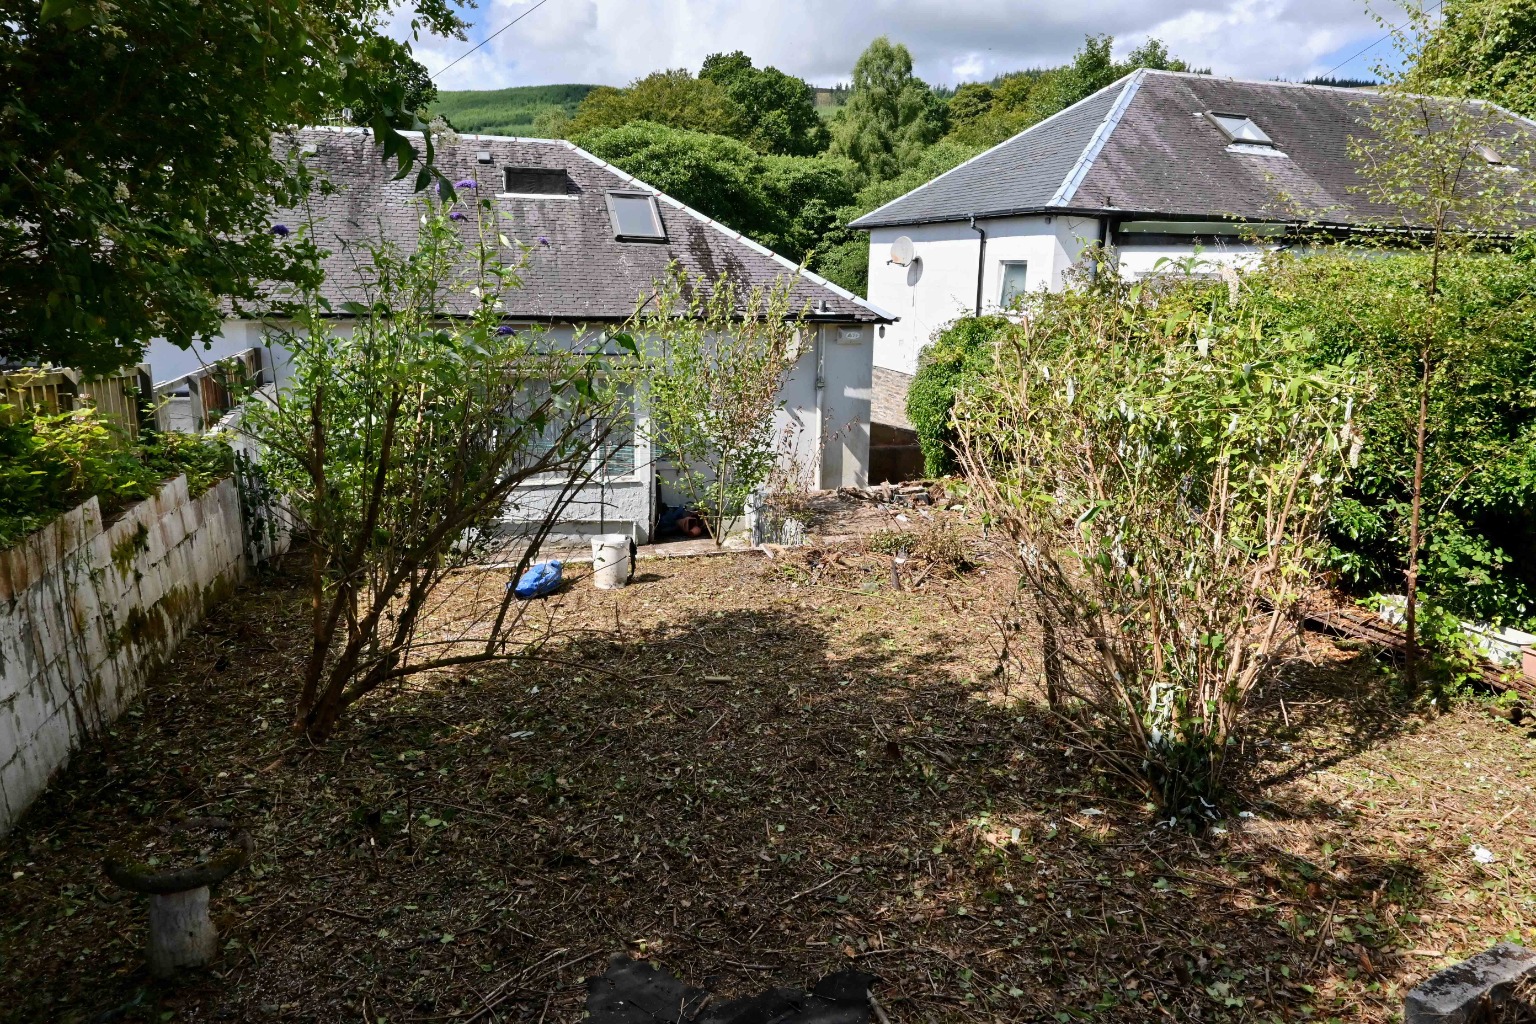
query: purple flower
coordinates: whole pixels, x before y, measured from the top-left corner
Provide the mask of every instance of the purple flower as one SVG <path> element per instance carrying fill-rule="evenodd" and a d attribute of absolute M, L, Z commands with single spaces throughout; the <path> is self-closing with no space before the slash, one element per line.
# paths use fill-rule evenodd
<path fill-rule="evenodd" d="M 550 239 L 545 235 L 539 235 L 537 240 L 539 245 L 542 247 L 550 247 L 551 245 Z"/>
<path fill-rule="evenodd" d="M 477 182 L 473 179 L 464 179 L 454 182 L 454 189 L 469 190 L 477 189 Z"/>
<path fill-rule="evenodd" d="M 463 221 L 467 220 L 467 215 L 460 211 L 454 211 L 449 214 L 449 219 L 453 221 Z"/>
<path fill-rule="evenodd" d="M 499 336 L 508 336 L 515 333 L 515 329 L 509 325 L 502 325 L 497 328 L 495 333 Z"/>
<path fill-rule="evenodd" d="M 273 235 L 280 237 L 286 237 L 290 235 L 291 231 L 285 224 L 279 223 L 272 226 L 270 230 Z"/>

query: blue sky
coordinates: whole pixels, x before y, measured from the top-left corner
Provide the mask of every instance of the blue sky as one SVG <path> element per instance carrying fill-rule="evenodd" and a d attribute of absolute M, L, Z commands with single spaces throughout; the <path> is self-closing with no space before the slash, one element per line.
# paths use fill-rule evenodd
<path fill-rule="evenodd" d="M 1163 39 L 1175 54 L 1222 76 L 1299 79 L 1326 72 L 1385 34 L 1361 0 L 793 0 L 747 0 L 731 4 L 709 0 L 549 0 L 533 11 L 536 0 L 480 0 L 469 42 L 428 38 L 415 42 L 417 55 L 434 73 L 519 14 L 527 17 L 438 77 L 440 87 L 454 89 L 573 82 L 620 85 L 651 71 L 672 66 L 694 69 L 711 52 L 742 49 L 757 60 L 823 85 L 847 79 L 855 58 L 871 38 L 884 33 L 913 51 L 918 74 L 930 82 L 955 84 L 1025 67 L 1058 64 L 1068 60 L 1086 33 L 1111 32 L 1121 53 L 1152 35 Z M 1383 44 L 1333 72 L 1337 75 L 1367 76 L 1375 63 L 1391 56 L 1390 44 Z M 1375 9 L 1397 21 L 1402 11 L 1389 0 L 1378 0 Z"/>

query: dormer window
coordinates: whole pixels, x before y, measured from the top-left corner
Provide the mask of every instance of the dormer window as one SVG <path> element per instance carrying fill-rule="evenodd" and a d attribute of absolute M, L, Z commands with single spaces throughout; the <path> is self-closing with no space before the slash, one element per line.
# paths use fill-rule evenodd
<path fill-rule="evenodd" d="M 621 241 L 666 241 L 666 236 L 654 195 L 637 191 L 610 191 L 606 196 L 615 239 Z"/>
<path fill-rule="evenodd" d="M 503 172 L 503 194 L 540 196 L 544 195 L 565 196 L 569 191 L 569 178 L 565 168 L 519 167 L 504 167 Z"/>
<path fill-rule="evenodd" d="M 1206 116 L 1227 138 L 1231 144 L 1246 146 L 1275 147 L 1275 142 L 1250 118 L 1243 114 L 1223 113 L 1208 111 Z"/>

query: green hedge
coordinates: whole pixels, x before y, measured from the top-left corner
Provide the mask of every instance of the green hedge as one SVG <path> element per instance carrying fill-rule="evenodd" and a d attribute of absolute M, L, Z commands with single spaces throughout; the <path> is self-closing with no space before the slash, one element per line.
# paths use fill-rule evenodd
<path fill-rule="evenodd" d="M 134 444 L 113 426 L 92 413 L 31 414 L 0 403 L 0 549 L 7 548 L 95 494 L 101 502 L 103 515 L 109 518 L 130 505 L 154 494 L 166 479 L 185 473 L 193 496 L 201 494 L 232 470 L 233 456 L 227 444 L 217 440 L 173 432 L 150 434 Z"/>
<path fill-rule="evenodd" d="M 955 472 L 956 466 L 953 451 L 954 434 L 950 416 L 957 390 L 969 375 L 986 372 L 992 367 L 992 341 L 1009 323 L 1001 315 L 960 318 L 940 332 L 921 352 L 917 370 L 908 392 L 906 409 L 924 456 L 926 475 L 937 476 Z"/>

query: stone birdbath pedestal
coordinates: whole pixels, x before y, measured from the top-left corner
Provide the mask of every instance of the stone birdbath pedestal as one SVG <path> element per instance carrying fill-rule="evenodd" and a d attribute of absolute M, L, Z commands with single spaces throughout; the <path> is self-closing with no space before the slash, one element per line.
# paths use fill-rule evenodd
<path fill-rule="evenodd" d="M 192 818 L 163 827 L 132 847 L 111 849 L 102 866 L 107 877 L 124 889 L 150 896 L 148 963 L 154 976 L 168 978 L 180 969 L 208 964 L 217 950 L 217 933 L 209 914 L 209 887 L 224 880 L 248 861 L 253 847 L 250 835 L 220 818 Z"/>

